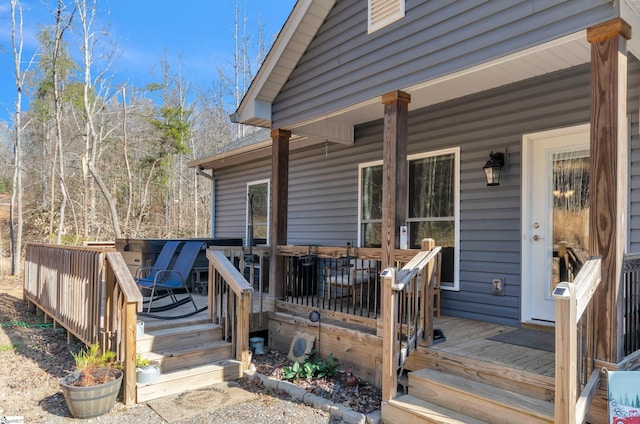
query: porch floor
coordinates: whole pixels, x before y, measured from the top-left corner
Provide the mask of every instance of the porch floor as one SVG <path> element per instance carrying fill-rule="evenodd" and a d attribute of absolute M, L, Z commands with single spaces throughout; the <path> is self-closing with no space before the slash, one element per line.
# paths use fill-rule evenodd
<path fill-rule="evenodd" d="M 493 363 L 499 365 L 550 377 L 554 377 L 555 369 L 555 353 L 486 339 L 489 337 L 514 330 L 514 327 L 447 316 L 442 316 L 434 318 L 434 329 L 439 329 L 443 331 L 447 341 L 434 344 L 426 349 L 449 353 L 469 358 Z M 552 332 L 552 328 L 541 330 Z"/>
<path fill-rule="evenodd" d="M 550 377 L 554 377 L 555 367 L 555 353 L 491 340 L 489 337 L 514 330 L 514 327 L 448 316 L 434 317 L 434 328 L 443 331 L 446 341 L 435 344 L 425 349 L 447 353 L 534 373 Z M 169 311 L 161 313 L 167 317 L 181 315 L 193 311 L 193 306 L 189 303 Z M 368 328 L 357 325 L 336 322 L 336 324 L 375 335 L 375 329 Z M 173 321 L 146 317 L 141 317 L 147 327 L 152 327 L 156 324 Z M 207 303 L 207 296 L 193 293 L 193 297 L 198 307 L 202 309 Z M 206 310 L 183 320 L 187 321 L 199 321 L 207 318 L 210 311 Z M 254 312 L 259 310 L 258 296 L 253 296 Z M 554 331 L 550 328 L 542 331 Z"/>

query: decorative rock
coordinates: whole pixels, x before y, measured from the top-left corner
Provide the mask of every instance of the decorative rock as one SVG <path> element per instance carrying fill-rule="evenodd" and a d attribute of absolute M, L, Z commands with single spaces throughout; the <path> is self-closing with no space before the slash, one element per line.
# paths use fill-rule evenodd
<path fill-rule="evenodd" d="M 378 410 L 367 414 L 366 419 L 367 424 L 380 424 L 381 420 L 381 412 L 382 411 Z"/>
<path fill-rule="evenodd" d="M 342 418 L 344 415 L 346 413 L 353 410 L 351 408 L 343 405 L 338 404 L 334 404 L 337 413 L 334 414 L 333 409 L 332 410 L 331 414 Z"/>
<path fill-rule="evenodd" d="M 366 418 L 364 414 L 354 411 L 352 409 L 348 409 L 350 410 L 344 412 L 342 418 L 346 423 L 351 424 L 366 424 Z"/>
<path fill-rule="evenodd" d="M 381 424 L 381 412 L 378 410 L 366 415 L 362 413 L 355 411 L 350 407 L 345 405 L 337 404 L 332 401 L 308 392 L 304 389 L 288 381 L 283 381 L 263 375 L 255 371 L 245 371 L 245 374 L 251 379 L 255 381 L 260 380 L 266 388 L 289 394 L 293 399 L 304 402 L 305 404 L 329 413 L 335 417 L 342 418 L 347 424 Z"/>
<path fill-rule="evenodd" d="M 299 388 L 299 387 L 292 383 L 288 381 L 279 381 L 278 386 L 278 390 L 288 393 L 293 389 Z"/>
<path fill-rule="evenodd" d="M 333 402 L 327 399 L 317 396 L 315 401 L 313 405 L 314 408 L 327 412 L 331 412 L 331 408 L 334 404 Z"/>
<path fill-rule="evenodd" d="M 294 385 L 294 386 L 290 388 L 287 392 L 293 399 L 300 401 L 304 401 L 305 397 L 307 396 L 307 392 L 302 388 L 298 387 Z"/>
<path fill-rule="evenodd" d="M 278 388 L 279 380 L 270 378 L 261 374 L 260 375 L 260 379 L 266 388 L 268 388 L 274 390 L 278 390 Z"/>
<path fill-rule="evenodd" d="M 317 398 L 317 396 L 311 393 L 306 393 L 306 390 L 304 396 L 303 401 L 306 405 L 313 406 Z"/>

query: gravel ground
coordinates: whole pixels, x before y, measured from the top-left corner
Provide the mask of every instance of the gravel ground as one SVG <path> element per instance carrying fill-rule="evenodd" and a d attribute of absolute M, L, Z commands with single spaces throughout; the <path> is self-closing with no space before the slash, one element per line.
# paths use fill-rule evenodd
<path fill-rule="evenodd" d="M 144 403 L 126 408 L 119 400 L 110 413 L 90 420 L 80 420 L 71 418 L 59 386 L 59 379 L 73 368 L 74 362 L 70 352 L 78 350 L 82 347 L 78 342 L 67 344 L 66 333 L 62 330 L 40 325 L 41 321 L 22 299 L 22 284 L 20 280 L 9 278 L 1 278 L 0 286 L 0 370 L 0 417 L 23 417 L 25 423 L 75 423 L 83 421 L 101 423 L 162 423 L 167 422 Z M 234 424 L 238 423 L 269 424 L 281 423 L 336 424 L 344 421 L 327 413 L 295 401 L 286 394 L 273 393 L 258 382 L 238 381 L 243 388 L 258 393 L 258 400 L 206 412 L 182 422 L 186 424 L 205 423 Z M 344 398 L 345 404 L 356 402 L 351 398 Z M 369 393 L 367 399 L 376 397 Z M 356 392 L 352 397 L 359 397 Z"/>

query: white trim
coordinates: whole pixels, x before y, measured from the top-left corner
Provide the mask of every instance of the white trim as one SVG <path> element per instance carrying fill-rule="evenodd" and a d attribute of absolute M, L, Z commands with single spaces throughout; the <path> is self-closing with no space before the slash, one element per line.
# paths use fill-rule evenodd
<path fill-rule="evenodd" d="M 460 291 L 460 226 L 460 147 L 450 148 L 410 155 L 407 156 L 407 160 L 410 161 L 423 158 L 449 154 L 454 153 L 454 234 L 454 277 L 453 286 L 441 286 L 442 290 Z"/>
<path fill-rule="evenodd" d="M 441 286 L 442 290 L 460 291 L 460 147 L 449 148 L 409 155 L 407 157 L 407 162 L 424 158 L 449 154 L 454 154 L 454 159 L 454 237 L 454 277 L 453 286 Z M 357 242 L 358 247 L 362 247 L 362 169 L 367 167 L 383 165 L 383 160 L 369 162 L 358 164 L 358 228 L 357 233 L 358 237 Z M 408 208 L 408 204 L 404 206 Z M 408 193 L 407 202 L 409 197 Z"/>
<path fill-rule="evenodd" d="M 265 179 L 257 180 L 247 182 L 246 186 L 245 199 L 245 218 L 244 222 L 245 230 L 245 244 L 248 243 L 249 236 L 248 231 L 249 211 L 247 199 L 249 192 L 249 187 L 254 185 L 267 184 L 267 223 L 267 231 L 266 244 L 269 245 L 270 225 L 271 221 L 270 217 L 271 203 L 271 194 L 270 179 L 269 178 Z"/>
<path fill-rule="evenodd" d="M 530 292 L 531 284 L 525 284 L 526 275 L 530 275 L 532 263 L 529 259 L 532 254 L 531 244 L 529 242 L 530 235 L 528 230 L 532 217 L 532 203 L 529 194 L 531 190 L 530 184 L 532 180 L 534 169 L 532 161 L 533 142 L 544 139 L 561 137 L 580 133 L 589 132 L 590 124 L 582 124 L 576 126 L 560 128 L 532 133 L 523 134 L 522 139 L 522 161 L 521 224 L 521 318 L 521 322 L 530 323 L 543 324 L 541 322 L 532 320 L 533 315 L 533 300 Z"/>

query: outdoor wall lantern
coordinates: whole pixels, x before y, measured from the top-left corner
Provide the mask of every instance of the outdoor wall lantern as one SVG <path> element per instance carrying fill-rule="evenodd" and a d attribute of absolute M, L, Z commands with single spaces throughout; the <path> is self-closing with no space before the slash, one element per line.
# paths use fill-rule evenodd
<path fill-rule="evenodd" d="M 490 158 L 483 167 L 486 176 L 487 186 L 498 186 L 500 182 L 501 171 L 505 165 L 505 154 L 501 152 L 494 153 L 492 150 L 490 154 L 489 153 Z"/>

